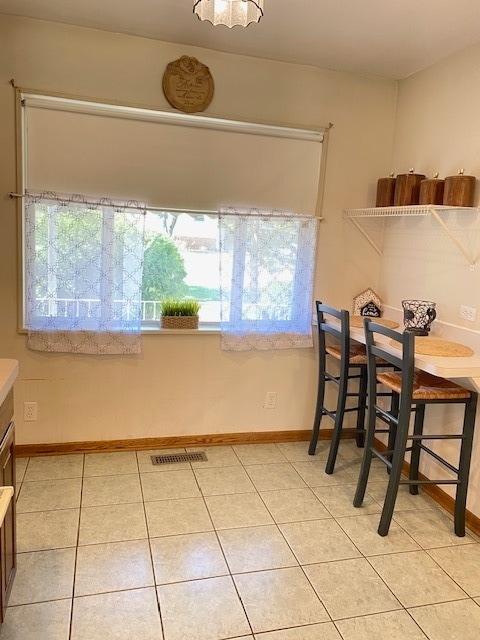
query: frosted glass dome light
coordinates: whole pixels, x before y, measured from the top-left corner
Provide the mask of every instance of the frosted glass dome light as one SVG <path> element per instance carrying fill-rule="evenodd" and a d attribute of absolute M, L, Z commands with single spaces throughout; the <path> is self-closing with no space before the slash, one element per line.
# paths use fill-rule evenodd
<path fill-rule="evenodd" d="M 263 10 L 264 0 L 196 0 L 194 4 L 193 11 L 201 21 L 207 20 L 214 26 L 222 24 L 230 28 L 237 26 L 247 27 L 251 22 L 259 22 L 263 14 Z"/>

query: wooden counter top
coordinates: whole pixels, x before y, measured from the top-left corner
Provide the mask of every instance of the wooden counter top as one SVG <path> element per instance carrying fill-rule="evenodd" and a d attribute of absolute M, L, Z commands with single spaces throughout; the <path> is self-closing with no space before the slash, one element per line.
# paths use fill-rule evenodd
<path fill-rule="evenodd" d="M 18 374 L 19 369 L 17 360 L 9 359 L 0 359 L 0 404 L 2 404 L 11 389 L 16 378 Z"/>
<path fill-rule="evenodd" d="M 477 352 L 473 356 L 463 357 L 431 356 L 419 354 L 415 353 L 415 367 L 437 376 L 455 380 L 459 384 L 461 384 L 473 390 L 480 391 L 480 356 Z M 351 339 L 364 344 L 365 338 L 363 329 L 359 329 L 351 327 L 350 332 Z M 398 353 L 398 349 L 394 349 L 389 343 L 389 339 L 385 338 L 385 343 L 382 339 L 382 346 L 394 353 Z"/>

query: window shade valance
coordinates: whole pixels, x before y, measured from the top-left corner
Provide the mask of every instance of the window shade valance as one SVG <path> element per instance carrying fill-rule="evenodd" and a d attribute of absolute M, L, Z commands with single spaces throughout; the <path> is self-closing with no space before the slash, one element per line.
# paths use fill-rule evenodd
<path fill-rule="evenodd" d="M 26 161 L 26 188 L 30 190 L 50 190 L 62 193 L 108 194 L 117 198 L 136 199 L 167 208 L 217 209 L 226 204 L 248 207 L 275 208 L 313 215 L 316 206 L 323 136 L 323 132 L 240 122 L 194 115 L 164 112 L 28 94 L 23 96 Z"/>

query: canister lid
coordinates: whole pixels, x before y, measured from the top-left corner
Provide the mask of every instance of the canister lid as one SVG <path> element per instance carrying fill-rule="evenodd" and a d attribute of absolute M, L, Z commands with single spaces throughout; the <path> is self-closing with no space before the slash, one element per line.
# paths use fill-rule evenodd
<path fill-rule="evenodd" d="M 439 179 L 439 173 L 437 172 L 430 178 L 426 178 L 421 181 L 422 183 L 433 182 L 443 182 L 443 179 Z"/>
<path fill-rule="evenodd" d="M 414 168 L 410 168 L 408 172 L 409 173 L 402 174 L 398 174 L 398 176 L 396 177 L 412 176 L 419 178 L 418 177 L 422 179 L 425 178 L 425 174 L 421 174 L 415 173 L 415 169 Z"/>
<path fill-rule="evenodd" d="M 458 175 L 448 176 L 445 178 L 449 180 L 452 179 L 459 179 L 476 180 L 475 176 L 468 175 L 464 175 L 464 170 L 463 168 L 459 168 L 457 174 Z"/>

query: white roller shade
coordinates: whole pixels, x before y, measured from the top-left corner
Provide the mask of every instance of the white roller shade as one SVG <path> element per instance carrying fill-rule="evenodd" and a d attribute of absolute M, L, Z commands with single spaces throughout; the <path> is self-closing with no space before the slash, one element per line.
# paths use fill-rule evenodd
<path fill-rule="evenodd" d="M 24 98 L 24 132 L 26 140 L 26 189 L 31 190 L 50 190 L 63 193 L 78 193 L 138 200 L 167 208 L 216 209 L 226 205 L 279 209 L 314 214 L 317 197 L 323 133 L 298 129 L 244 123 L 198 116 L 121 107 L 27 94 Z"/>

